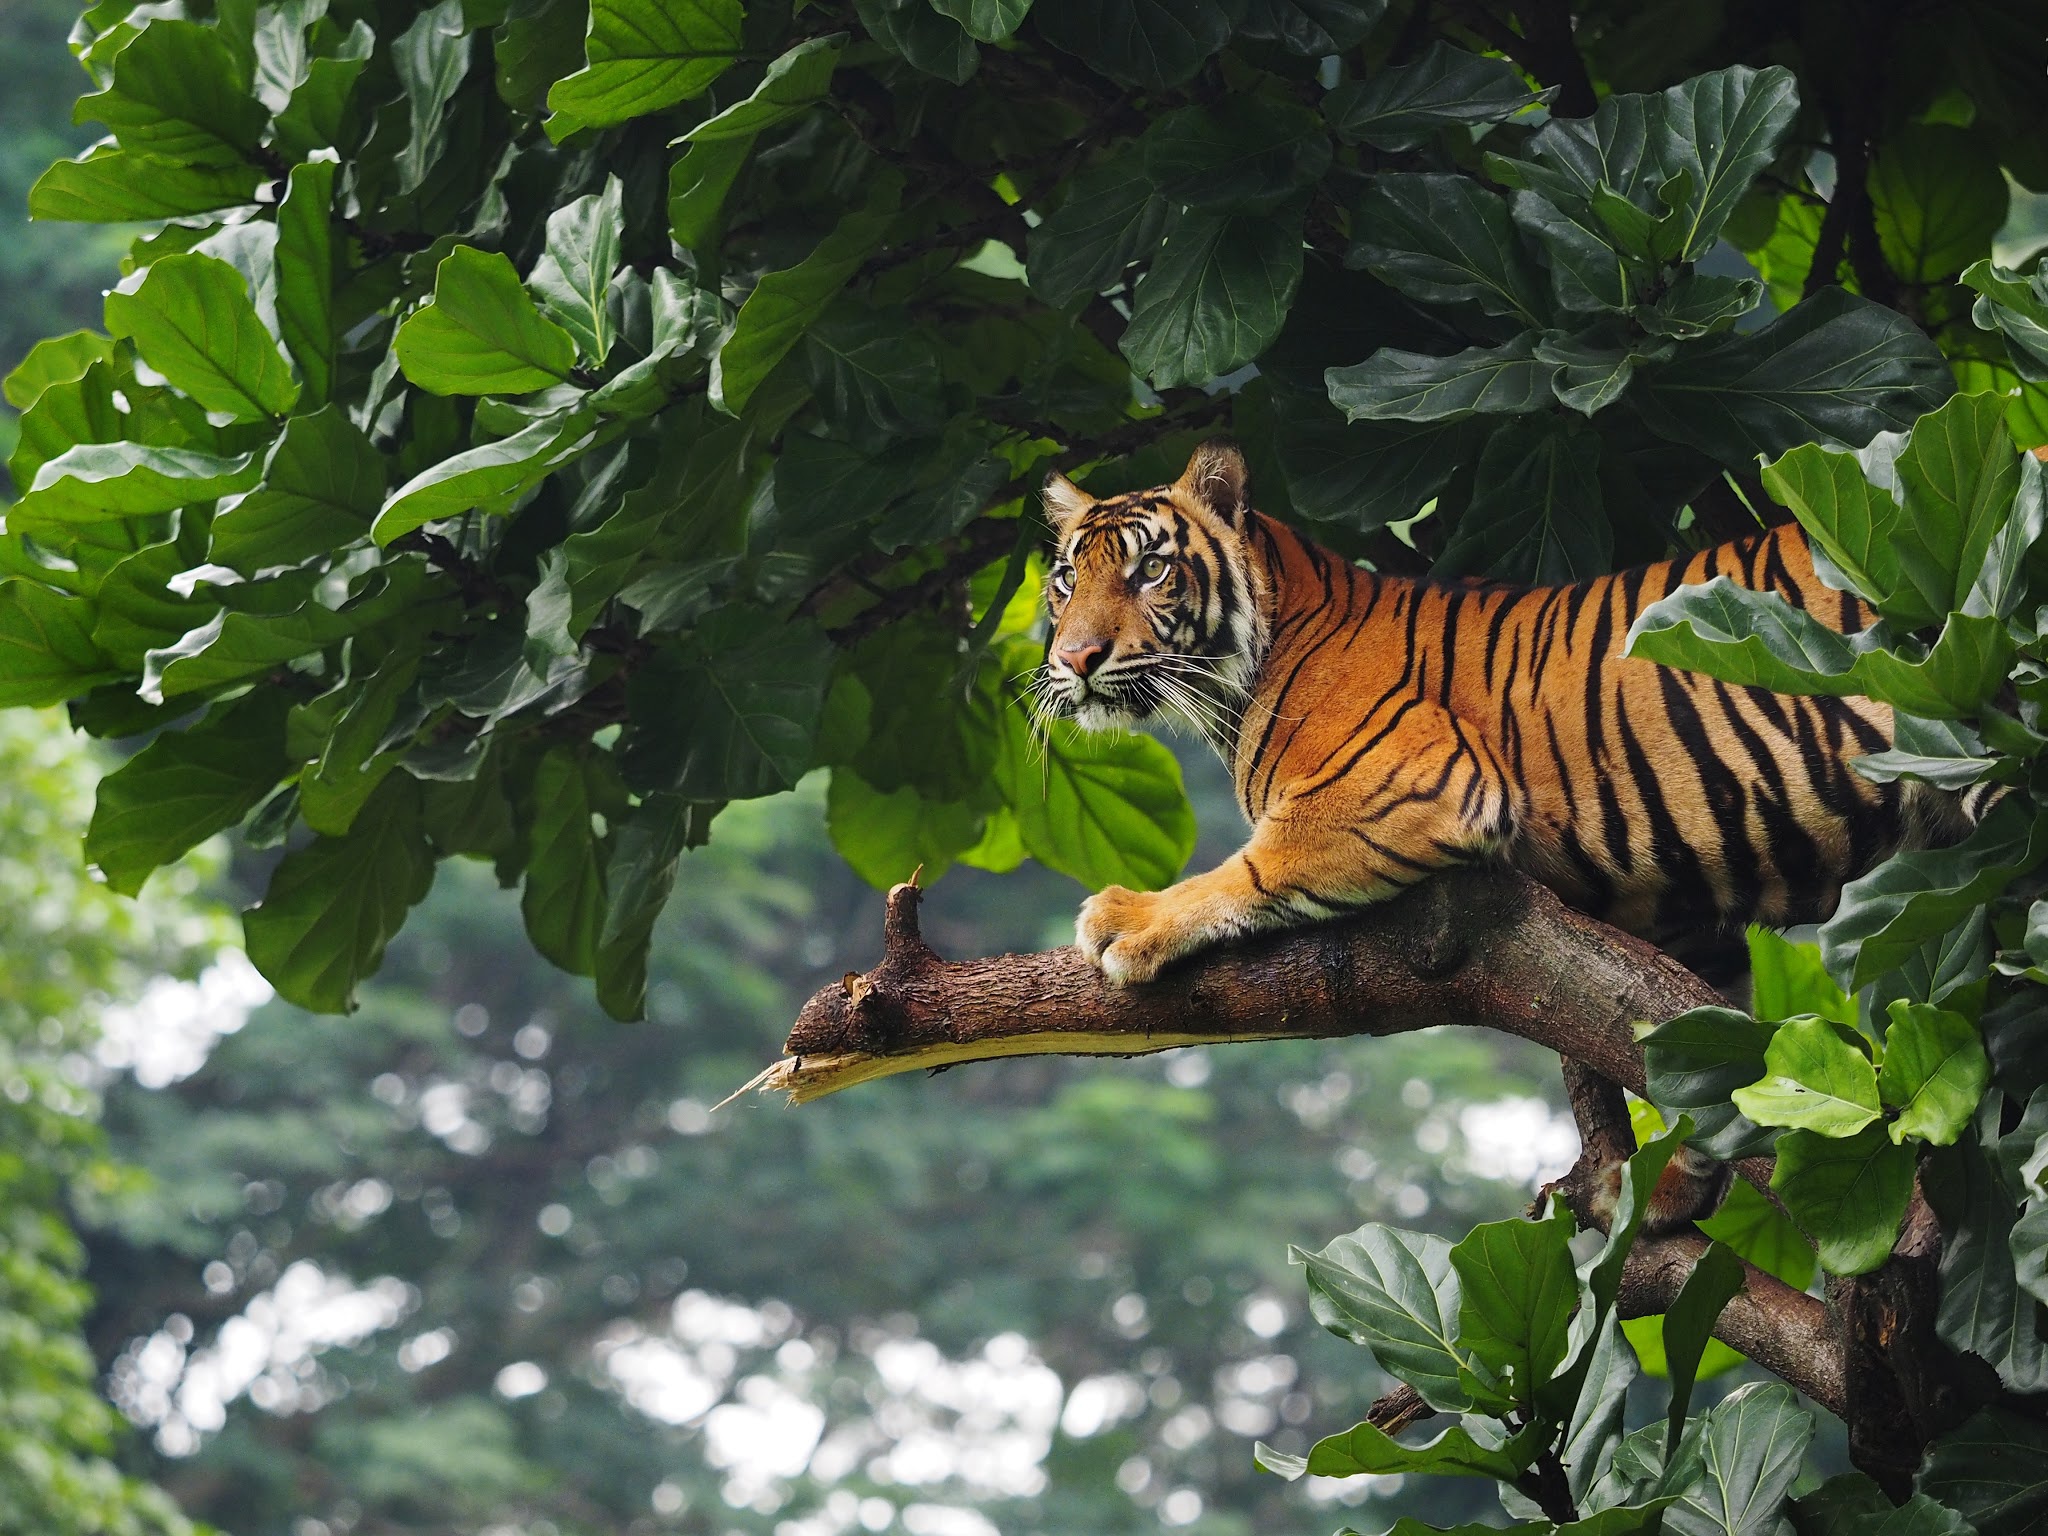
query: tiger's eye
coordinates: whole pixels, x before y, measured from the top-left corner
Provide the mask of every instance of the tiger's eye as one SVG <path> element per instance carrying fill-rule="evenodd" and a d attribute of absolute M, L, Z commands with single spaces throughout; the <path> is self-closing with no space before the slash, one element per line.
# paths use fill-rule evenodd
<path fill-rule="evenodd" d="M 1155 581 L 1164 575 L 1168 568 L 1169 562 L 1165 557 L 1157 554 L 1147 555 L 1139 564 L 1139 574 L 1144 580 Z"/>
<path fill-rule="evenodd" d="M 1050 574 L 1052 585 L 1063 596 L 1071 594 L 1074 581 L 1074 569 L 1068 565 L 1062 564 L 1055 567 Z"/>

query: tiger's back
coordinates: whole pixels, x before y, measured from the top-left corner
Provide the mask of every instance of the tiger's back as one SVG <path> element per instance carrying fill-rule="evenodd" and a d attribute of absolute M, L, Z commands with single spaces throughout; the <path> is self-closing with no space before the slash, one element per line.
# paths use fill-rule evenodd
<path fill-rule="evenodd" d="M 1891 744 L 1891 710 L 1868 700 L 1778 696 L 1622 655 L 1635 617 L 1680 586 L 1719 577 L 1782 596 L 1843 633 L 1863 628 L 1872 617 L 1858 600 L 1819 581 L 1803 533 L 1786 527 L 1679 559 L 1567 586 L 1532 588 L 1419 581 L 1365 572 L 1250 507 L 1243 460 L 1228 446 L 1205 445 L 1175 485 L 1095 501 L 1058 476 L 1047 484 L 1047 509 L 1059 540 L 1047 592 L 1056 625 L 1039 686 L 1050 703 L 1090 725 L 1140 721 L 1169 708 L 1193 718 L 1230 766 L 1252 835 L 1231 859 L 1158 893 L 1106 888 L 1083 905 L 1076 942 L 1115 981 L 1144 981 L 1177 957 L 1243 933 L 1355 911 L 1454 865 L 1505 857 L 1590 913 L 1678 950 L 1713 941 L 1754 920 L 1779 926 L 1828 916 L 1843 886 L 1903 843 L 1948 840 L 1966 824 L 1956 796 L 1922 786 L 1870 781 L 1850 762 Z"/>
<path fill-rule="evenodd" d="M 1623 641 L 1638 614 L 1679 587 L 1723 576 L 1744 587 L 1772 591 L 1843 633 L 1862 628 L 1873 618 L 1855 598 L 1819 581 L 1802 531 L 1790 526 L 1652 566 L 1549 589 L 1445 584 L 1378 576 L 1351 566 L 1256 513 L 1249 540 L 1273 592 L 1272 641 L 1231 763 L 1243 806 L 1254 821 L 1280 798 L 1299 803 L 1354 751 L 1441 758 L 1445 773 L 1416 792 L 1483 799 L 1497 829 L 1490 846 L 1582 909 L 1667 945 L 1752 921 L 1781 925 L 1821 919 L 1834 909 L 1841 885 L 1905 841 L 1943 835 L 1957 818 L 1951 801 L 1857 775 L 1849 760 L 1890 746 L 1891 709 L 1864 699 L 1782 696 L 1622 656 Z M 1452 746 L 1431 729 L 1403 732 L 1421 704 L 1434 704 L 1455 722 Z M 1431 867 L 1465 860 L 1472 849 L 1393 848 Z"/>

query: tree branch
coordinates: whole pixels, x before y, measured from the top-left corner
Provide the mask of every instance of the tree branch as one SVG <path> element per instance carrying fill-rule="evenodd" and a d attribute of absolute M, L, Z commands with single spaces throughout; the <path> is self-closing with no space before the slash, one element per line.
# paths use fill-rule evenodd
<path fill-rule="evenodd" d="M 1634 1148 L 1618 1086 L 1640 1093 L 1645 1081 L 1633 1025 L 1721 1000 L 1712 988 L 1657 949 L 1567 908 L 1549 890 L 1506 870 L 1452 871 L 1359 916 L 1220 948 L 1174 968 L 1152 985 L 1115 989 L 1072 948 L 949 964 L 923 943 L 918 923 L 919 889 L 906 883 L 889 892 L 881 964 L 820 991 L 805 1004 L 786 1043 L 786 1056 L 746 1086 L 802 1103 L 884 1075 L 1025 1054 L 1137 1055 L 1186 1045 L 1269 1039 L 1389 1035 L 1439 1025 L 1493 1028 L 1558 1051 L 1591 1157 L 1615 1165 Z M 1839 1415 L 1850 1408 L 1842 1334 L 1828 1305 L 1752 1268 L 1714 1333 Z M 1638 1239 L 1623 1277 L 1620 1302 L 1625 1317 L 1666 1311 L 1709 1242 L 1689 1231 Z M 1396 1392 L 1374 1408 L 1392 1425 L 1426 1415 Z M 1574 1213 L 1591 1226 L 1603 1220 L 1595 1201 Z"/>

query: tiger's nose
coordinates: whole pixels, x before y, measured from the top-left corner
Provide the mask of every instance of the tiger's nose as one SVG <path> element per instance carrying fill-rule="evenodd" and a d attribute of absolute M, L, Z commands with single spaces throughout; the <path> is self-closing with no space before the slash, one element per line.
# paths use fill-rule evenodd
<path fill-rule="evenodd" d="M 1056 655 L 1077 677 L 1084 678 L 1102 661 L 1106 659 L 1112 644 L 1108 639 L 1094 639 L 1057 647 Z"/>

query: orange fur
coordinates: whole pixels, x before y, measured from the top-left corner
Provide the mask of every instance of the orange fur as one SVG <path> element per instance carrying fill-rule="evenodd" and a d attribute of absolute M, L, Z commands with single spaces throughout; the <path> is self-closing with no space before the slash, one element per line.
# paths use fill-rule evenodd
<path fill-rule="evenodd" d="M 1139 982 L 1203 946 L 1273 926 L 1318 920 L 1385 898 L 1447 866 L 1501 857 L 1546 882 L 1573 904 L 1659 942 L 1825 917 L 1843 884 L 1902 843 L 1959 826 L 1954 797 L 1862 780 L 1848 759 L 1890 745 L 1890 709 L 1863 699 L 1788 698 L 1621 656 L 1634 616 L 1681 585 L 1720 576 L 1780 595 L 1845 633 L 1870 622 L 1861 603 L 1819 581 L 1803 534 L 1785 527 L 1676 560 L 1554 589 L 1417 581 L 1363 571 L 1251 508 L 1236 451 L 1207 444 L 1175 485 L 1095 501 L 1057 477 L 1046 500 L 1059 542 L 1048 597 L 1056 623 L 1040 692 L 1086 726 L 1123 722 L 1178 705 L 1224 755 L 1252 830 L 1245 847 L 1214 869 L 1152 893 L 1108 887 L 1081 907 L 1077 943 L 1115 982 Z"/>

